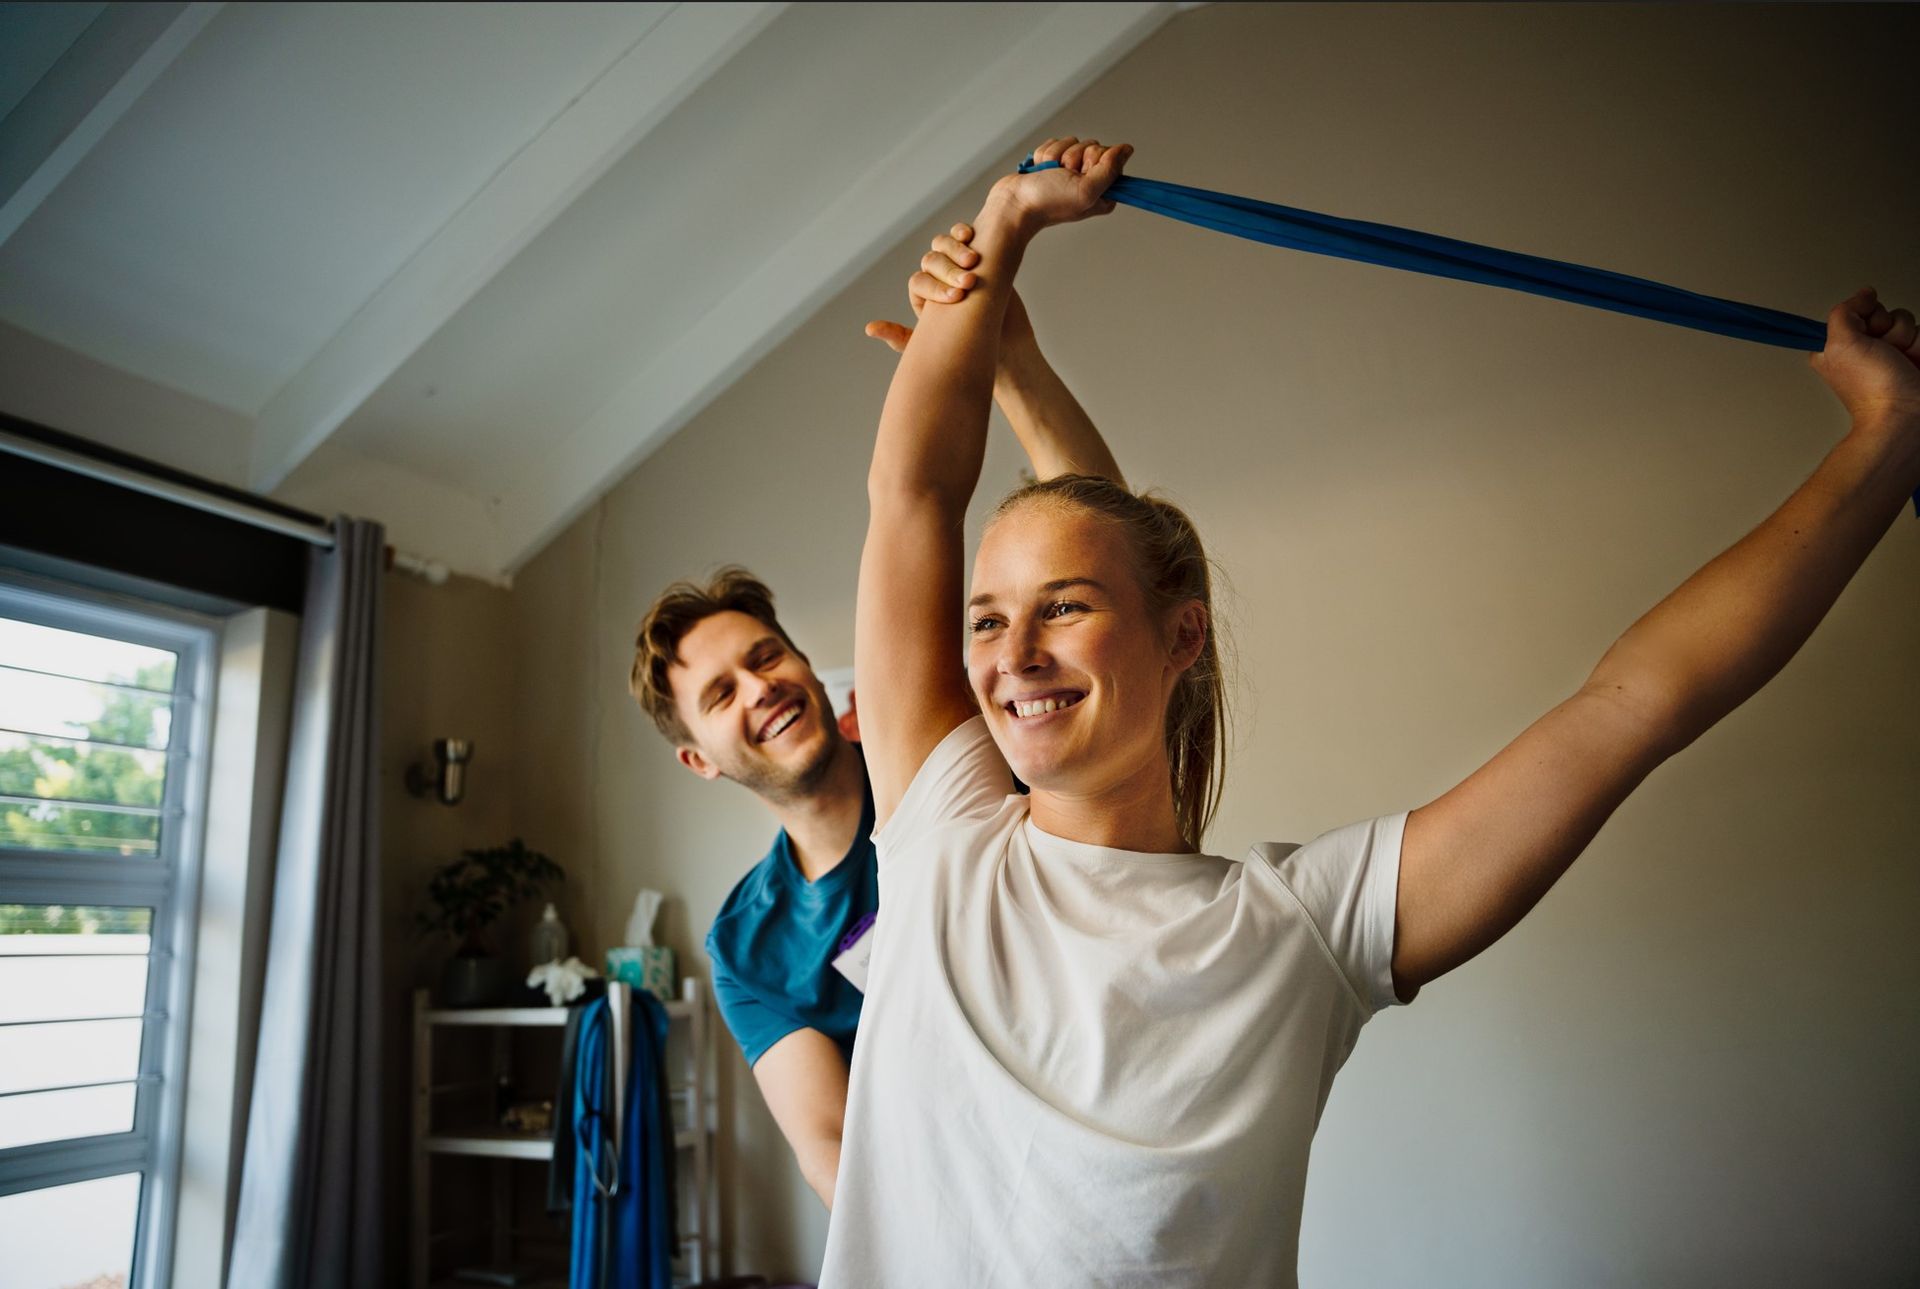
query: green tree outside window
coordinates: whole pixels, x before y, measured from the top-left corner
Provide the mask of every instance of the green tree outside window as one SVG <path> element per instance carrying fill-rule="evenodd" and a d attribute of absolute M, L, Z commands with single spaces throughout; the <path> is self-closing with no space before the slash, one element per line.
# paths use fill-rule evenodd
<path fill-rule="evenodd" d="M 172 711 L 169 693 L 112 690 L 95 719 L 84 723 L 86 744 L 30 738 L 22 745 L 0 749 L 0 795 L 76 802 L 74 806 L 0 804 L 0 844 L 32 849 L 81 849 L 89 852 L 152 853 L 157 845 L 159 819 L 154 816 L 87 810 L 83 802 L 97 802 L 158 808 L 163 802 L 165 782 L 164 754 L 138 752 L 102 742 L 148 747 L 162 739 Z M 171 660 L 140 669 L 130 678 L 114 682 L 158 690 L 171 681 Z"/>

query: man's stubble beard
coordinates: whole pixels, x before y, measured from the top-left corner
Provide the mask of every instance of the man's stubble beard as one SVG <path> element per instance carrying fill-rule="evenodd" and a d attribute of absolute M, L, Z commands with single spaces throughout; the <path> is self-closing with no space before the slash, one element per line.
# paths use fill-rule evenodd
<path fill-rule="evenodd" d="M 771 803 L 782 804 L 814 796 L 830 777 L 835 761 L 845 741 L 836 728 L 829 726 L 818 753 L 806 763 L 789 769 L 758 763 L 740 767 L 726 776 Z"/>

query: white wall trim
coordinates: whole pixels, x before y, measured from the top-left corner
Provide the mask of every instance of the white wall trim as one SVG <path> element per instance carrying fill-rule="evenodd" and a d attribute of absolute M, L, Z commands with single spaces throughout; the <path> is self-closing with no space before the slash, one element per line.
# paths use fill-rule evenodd
<path fill-rule="evenodd" d="M 498 551 L 508 572 L 517 569 L 751 366 L 786 338 L 831 296 L 951 197 L 957 178 L 974 174 L 1014 148 L 1036 127 L 1179 12 L 1173 3 L 1060 4 L 1045 20 L 902 138 L 833 203 L 821 211 L 626 385 L 595 415 L 533 461 L 521 487 L 501 501 Z"/>
<path fill-rule="evenodd" d="M 519 151 L 397 271 L 261 410 L 255 428 L 250 477 L 253 489 L 267 493 L 277 487 L 444 324 L 578 197 L 781 12 L 784 3 L 684 4 L 673 7 Z"/>
<path fill-rule="evenodd" d="M 171 1282 L 179 1286 L 224 1284 L 237 1203 L 261 992 L 298 630 L 297 618 L 270 609 L 253 609 L 229 619 L 222 632 L 201 887 L 182 1152 Z"/>
<path fill-rule="evenodd" d="M 221 2 L 183 4 L 110 4 L 8 117 L 0 147 L 0 245 L 8 240 L 225 6 Z"/>

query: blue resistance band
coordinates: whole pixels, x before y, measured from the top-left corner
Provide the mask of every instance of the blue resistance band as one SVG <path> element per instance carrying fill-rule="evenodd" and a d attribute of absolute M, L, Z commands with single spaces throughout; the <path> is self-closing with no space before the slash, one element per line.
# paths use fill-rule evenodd
<path fill-rule="evenodd" d="M 1827 330 L 1821 322 L 1784 312 L 1691 292 L 1639 278 L 1386 225 L 1336 217 L 1247 198 L 1124 175 L 1104 194 L 1115 202 L 1246 239 L 1297 250 L 1522 291 L 1737 338 L 1808 352 L 1823 350 Z M 1059 161 L 1035 163 L 1030 155 L 1018 168 L 1022 174 L 1060 167 Z M 1915 514 L 1920 517 L 1920 492 L 1915 492 Z"/>
<path fill-rule="evenodd" d="M 1681 290 L 1648 280 L 1385 225 L 1335 217 L 1251 199 L 1124 175 L 1106 191 L 1111 200 L 1181 221 L 1271 245 L 1532 293 L 1738 338 L 1810 352 L 1824 349 L 1826 329 L 1822 323 L 1792 314 Z M 1019 167 L 1022 174 L 1059 167 L 1059 162 L 1034 163 L 1030 158 Z"/>

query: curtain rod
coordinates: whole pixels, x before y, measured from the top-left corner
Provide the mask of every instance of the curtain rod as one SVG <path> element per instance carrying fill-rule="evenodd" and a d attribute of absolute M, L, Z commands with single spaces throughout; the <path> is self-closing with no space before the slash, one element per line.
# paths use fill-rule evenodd
<path fill-rule="evenodd" d="M 330 525 L 320 521 L 299 519 L 185 484 L 148 474 L 133 467 L 98 459 L 82 453 L 0 429 L 0 451 L 75 473 L 328 549 L 336 545 Z M 445 582 L 449 572 L 445 565 L 386 546 L 386 565 L 420 577 L 436 586 Z"/>
<path fill-rule="evenodd" d="M 50 444 L 38 442 L 6 431 L 0 431 L 0 450 L 61 469 L 297 539 L 329 550 L 335 543 L 331 528 L 322 523 L 303 521 L 217 495 Z"/>

